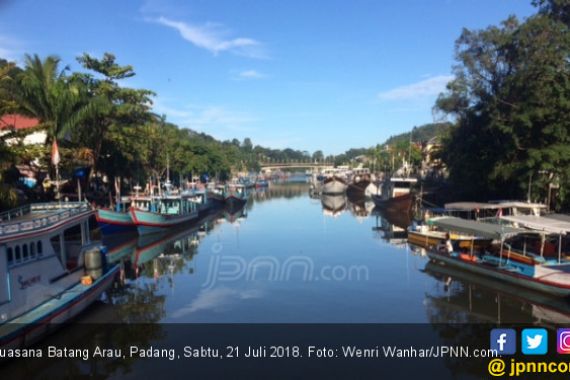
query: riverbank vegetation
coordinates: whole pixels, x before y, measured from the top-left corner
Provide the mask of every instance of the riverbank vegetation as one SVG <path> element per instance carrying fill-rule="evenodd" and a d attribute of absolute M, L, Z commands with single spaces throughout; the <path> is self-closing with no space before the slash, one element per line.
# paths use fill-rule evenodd
<path fill-rule="evenodd" d="M 523 21 L 511 16 L 499 25 L 480 30 L 464 30 L 456 42 L 455 78 L 447 86 L 447 91 L 439 96 L 434 109 L 449 120 L 413 128 L 411 132 L 390 137 L 386 142 L 367 148 L 350 149 L 339 155 L 326 155 L 320 150 L 312 153 L 293 149 L 271 149 L 256 145 L 250 139 L 219 141 L 211 136 L 178 126 L 152 111 L 153 90 L 128 88 L 122 80 L 136 76 L 133 66 L 119 64 L 112 53 L 99 58 L 86 54 L 76 58 L 83 71 L 73 72 L 56 56 L 27 55 L 22 67 L 0 59 L 0 115 L 17 114 L 37 119 L 37 127 L 25 130 L 5 128 L 0 132 L 0 209 L 17 204 L 18 165 L 34 165 L 54 178 L 50 157 L 51 142 L 57 140 L 61 157 L 60 171 L 63 178 L 71 178 L 78 167 L 89 173 L 86 187 L 105 179 L 110 186 L 105 192 L 141 185 L 164 178 L 168 165 L 172 181 L 181 182 L 205 174 L 222 180 L 237 172 L 258 171 L 261 163 L 282 162 L 315 162 L 339 165 L 363 163 L 376 171 L 392 171 L 405 160 L 418 167 L 422 159 L 422 145 L 438 136 L 436 157 L 447 166 L 450 182 L 465 199 L 481 200 L 505 198 L 552 202 L 557 208 L 570 209 L 570 0 L 533 0 L 538 12 Z M 45 141 L 40 144 L 23 144 L 24 136 L 38 131 L 46 131 Z"/>
<path fill-rule="evenodd" d="M 120 82 L 135 75 L 133 67 L 117 63 L 115 55 L 107 53 L 101 59 L 85 54 L 77 58 L 84 71 L 72 73 L 56 56 L 40 57 L 36 55 L 26 55 L 23 67 L 19 67 L 14 63 L 0 60 L 0 117 L 9 114 L 17 114 L 36 119 L 38 123 L 36 127 L 23 130 L 4 125 L 0 137 L 0 174 L 2 181 L 0 188 L 0 208 L 12 207 L 18 200 L 15 190 L 19 182 L 16 165 L 33 165 L 42 171 L 49 171 L 53 180 L 54 174 L 50 159 L 51 145 L 57 140 L 61 157 L 60 170 L 62 178 L 71 178 L 78 167 L 85 168 L 90 174 L 87 184 L 106 178 L 114 187 L 140 185 L 165 177 L 168 165 L 173 182 L 184 181 L 203 174 L 224 179 L 234 172 L 259 169 L 259 162 L 311 160 L 311 153 L 290 149 L 272 149 L 254 145 L 249 138 L 243 140 L 219 141 L 208 135 L 180 127 L 167 121 L 165 116 L 152 113 L 152 100 L 155 95 L 151 90 L 128 88 Z M 45 141 L 41 144 L 24 144 L 25 135 L 45 130 Z M 36 186 L 38 191 L 43 190 L 41 186 Z"/>
<path fill-rule="evenodd" d="M 468 199 L 485 199 L 494 198 L 527 199 L 556 203 L 556 207 L 569 207 L 570 201 L 570 0 L 533 0 L 539 12 L 523 21 L 512 16 L 499 25 L 480 30 L 464 30 L 456 42 L 456 56 L 457 64 L 454 68 L 455 78 L 447 86 L 447 91 L 437 99 L 436 109 L 452 116 L 456 122 L 442 145 L 441 157 L 449 169 L 450 179 Z"/>

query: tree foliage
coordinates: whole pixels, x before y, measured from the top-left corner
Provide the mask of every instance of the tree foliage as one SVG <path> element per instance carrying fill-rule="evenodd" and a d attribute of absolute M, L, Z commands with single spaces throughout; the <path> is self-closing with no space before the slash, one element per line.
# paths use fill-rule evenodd
<path fill-rule="evenodd" d="M 570 112 L 570 32 L 568 22 L 568 0 L 535 1 L 540 8 L 538 13 L 521 22 L 514 17 L 510 17 L 499 25 L 482 30 L 464 30 L 456 43 L 455 79 L 447 85 L 447 92 L 438 98 L 436 108 L 454 116 L 456 125 L 445 142 L 442 157 L 449 167 L 451 179 L 465 190 L 466 194 L 473 197 L 486 197 L 493 196 L 525 198 L 529 181 L 533 185 L 532 190 L 535 200 L 546 200 L 549 184 L 561 184 L 560 196 L 562 201 L 568 201 L 567 190 L 570 180 L 570 120 L 567 116 Z"/>

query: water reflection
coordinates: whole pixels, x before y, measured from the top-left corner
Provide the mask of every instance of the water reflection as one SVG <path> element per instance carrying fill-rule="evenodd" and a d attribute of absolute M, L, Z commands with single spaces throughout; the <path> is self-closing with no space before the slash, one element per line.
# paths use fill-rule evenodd
<path fill-rule="evenodd" d="M 201 223 L 157 234 L 144 236 L 128 235 L 106 239 L 105 244 L 109 247 L 108 260 L 121 264 L 121 278 L 104 303 L 93 305 L 75 324 L 65 328 L 65 333 L 55 335 L 42 344 L 82 346 L 87 343 L 119 348 L 131 344 L 146 345 L 168 343 L 163 326 L 164 322 L 307 322 L 428 323 L 446 345 L 472 345 L 480 338 L 479 347 L 488 346 L 488 327 L 479 323 L 570 324 L 570 306 L 564 301 L 528 292 L 454 269 L 433 264 L 421 255 L 423 250 L 406 245 L 406 228 L 411 223 L 408 215 L 379 211 L 366 199 L 350 199 L 344 196 L 310 198 L 308 183 L 290 183 L 271 183 L 269 188 L 253 191 L 247 205 L 239 210 L 221 210 L 208 216 Z M 75 377 L 87 375 L 103 378 L 131 371 L 134 377 L 144 377 L 145 373 L 135 360 L 94 361 L 87 366 L 82 361 L 31 361 L 29 365 L 0 368 L 1 378 Z M 209 288 L 210 265 L 223 258 L 245 264 L 245 269 L 261 263 L 256 272 L 235 276 L 235 280 L 222 282 L 220 278 Z M 450 358 L 445 364 L 455 374 L 481 374 L 481 366 Z M 311 276 L 300 276 L 299 267 L 287 266 L 292 258 L 311 265 Z M 290 277 L 272 276 L 275 262 L 280 269 L 292 268 Z M 350 275 L 352 268 L 365 268 L 367 276 L 358 278 Z M 228 276 L 228 267 L 223 267 L 222 275 Z M 111 328 L 113 323 L 120 323 L 121 328 Z M 453 323 L 474 323 L 454 327 Z M 85 321 L 98 322 L 83 327 Z"/>
<path fill-rule="evenodd" d="M 411 220 L 408 214 L 401 214 L 391 211 L 385 210 L 378 208 L 373 208 L 372 213 L 375 219 L 375 224 L 372 230 L 376 232 L 377 236 L 390 244 L 399 248 L 407 247 L 407 228 L 410 224 Z"/>
<path fill-rule="evenodd" d="M 321 202 L 323 210 L 323 214 L 326 216 L 337 217 L 345 211 L 347 203 L 347 199 L 345 195 L 321 195 Z"/>
<path fill-rule="evenodd" d="M 429 262 L 424 267 L 424 272 L 437 280 L 432 293 L 426 295 L 426 309 L 431 323 L 462 323 L 485 322 L 496 324 L 513 323 L 540 324 L 544 325 L 562 323 L 566 324 L 570 323 L 570 305 L 566 300 L 557 298 L 490 279 L 457 269 Z"/>

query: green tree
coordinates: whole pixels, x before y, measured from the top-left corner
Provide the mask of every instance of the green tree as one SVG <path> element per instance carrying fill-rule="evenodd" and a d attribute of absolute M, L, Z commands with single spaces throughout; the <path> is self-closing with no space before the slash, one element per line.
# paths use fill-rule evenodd
<path fill-rule="evenodd" d="M 49 56 L 43 60 L 37 55 L 25 55 L 25 69 L 20 77 L 20 91 L 17 98 L 18 104 L 24 114 L 35 117 L 40 121 L 41 127 L 46 129 L 47 133 L 46 145 L 50 145 L 55 138 L 63 138 L 84 121 L 99 111 L 105 105 L 100 98 L 91 98 L 86 88 L 66 75 L 67 68 L 60 70 L 60 59 L 55 56 Z"/>
<path fill-rule="evenodd" d="M 568 23 L 562 21 L 567 17 L 568 6 L 559 7 L 567 2 L 554 0 L 536 2 L 541 11 L 521 24 L 515 17 L 510 17 L 500 25 L 477 31 L 464 30 L 456 43 L 456 57 L 459 62 L 455 69 L 455 79 L 447 85 L 448 92 L 439 97 L 435 107 L 454 116 L 458 123 L 443 143 L 442 158 L 449 168 L 451 179 L 473 197 L 499 196 L 525 198 L 529 179 L 533 178 L 533 193 L 541 200 L 546 199 L 547 183 L 555 179 L 562 184 L 561 200 L 568 200 L 567 191 L 570 180 L 570 121 L 567 116 L 570 112 L 570 34 Z"/>

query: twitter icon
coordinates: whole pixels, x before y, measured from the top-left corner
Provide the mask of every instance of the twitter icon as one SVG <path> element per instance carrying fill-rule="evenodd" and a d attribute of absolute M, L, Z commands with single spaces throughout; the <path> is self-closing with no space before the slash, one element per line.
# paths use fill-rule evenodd
<path fill-rule="evenodd" d="M 546 329 L 540 328 L 530 328 L 522 330 L 521 344 L 522 348 L 522 353 L 526 355 L 545 355 L 548 350 L 548 334 Z"/>

